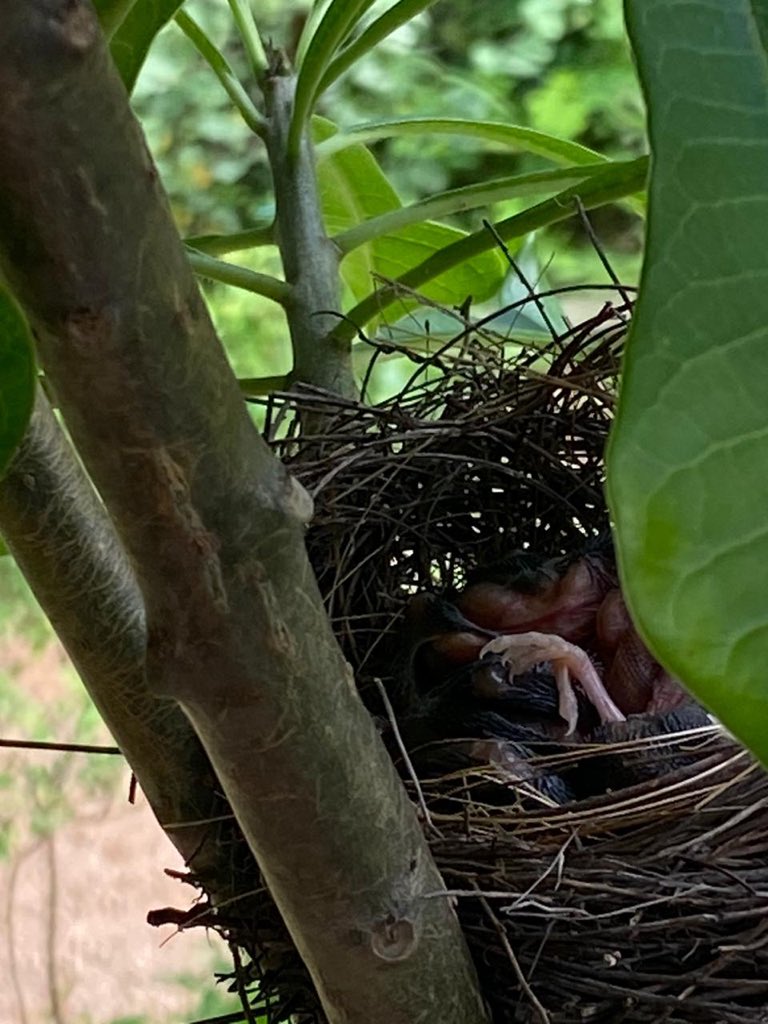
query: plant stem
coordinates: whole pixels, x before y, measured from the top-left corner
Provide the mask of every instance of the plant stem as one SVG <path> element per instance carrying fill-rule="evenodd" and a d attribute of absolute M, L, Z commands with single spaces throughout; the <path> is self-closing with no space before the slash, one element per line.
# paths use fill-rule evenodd
<path fill-rule="evenodd" d="M 159 822 L 200 819 L 210 808 L 210 766 L 184 714 L 151 695 L 145 681 L 143 666 L 146 637 L 143 600 L 134 576 L 106 512 L 40 388 L 25 437 L 0 483 L 0 529 L 9 549 L 75 665 L 93 701 L 137 776 Z M 202 837 L 191 830 L 180 838 L 182 855 L 190 856 Z M 206 780 L 200 791 L 196 789 L 202 778 Z"/>
<path fill-rule="evenodd" d="M 183 10 L 179 10 L 175 16 L 176 22 L 211 68 L 250 129 L 260 137 L 265 129 L 265 120 L 253 103 L 242 84 L 237 78 L 226 60 L 196 21 Z"/>
<path fill-rule="evenodd" d="M 353 374 L 349 340 L 337 342 L 331 333 L 338 320 L 332 313 L 341 309 L 339 286 L 339 251 L 326 234 L 321 212 L 312 147 L 305 133 L 302 137 L 298 153 L 292 159 L 288 151 L 288 134 L 292 115 L 295 77 L 278 69 L 264 81 L 269 125 L 266 140 L 273 177 L 276 205 L 276 239 L 281 255 L 286 280 L 292 287 L 292 293 L 285 305 L 294 355 L 293 380 L 318 386 L 347 398 L 357 398 L 358 391 Z"/>
<path fill-rule="evenodd" d="M 268 61 L 250 6 L 250 0 L 229 0 L 229 4 L 242 41 L 248 54 L 252 72 L 258 79 L 267 70 Z"/>
<path fill-rule="evenodd" d="M 283 306 L 287 305 L 292 293 L 292 287 L 285 282 L 266 274 L 260 273 L 216 258 L 188 247 L 187 252 L 190 264 L 199 276 L 243 289 L 270 299 Z"/>
<path fill-rule="evenodd" d="M 262 227 L 245 229 L 241 231 L 227 234 L 216 234 L 189 236 L 184 239 L 185 243 L 188 247 L 210 256 L 219 257 L 230 253 L 274 244 L 274 227 L 272 222 Z"/>

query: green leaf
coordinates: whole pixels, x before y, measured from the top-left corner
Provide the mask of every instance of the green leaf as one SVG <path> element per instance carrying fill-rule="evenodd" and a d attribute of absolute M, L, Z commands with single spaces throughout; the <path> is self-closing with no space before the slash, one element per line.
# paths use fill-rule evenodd
<path fill-rule="evenodd" d="M 317 169 L 318 186 L 325 225 L 329 235 L 335 236 L 369 218 L 400 207 L 399 199 L 373 157 L 365 147 L 359 146 L 346 150 L 323 162 Z M 364 245 L 343 259 L 340 268 L 342 278 L 357 300 L 369 294 L 373 285 L 373 276 L 377 271 L 373 245 Z M 327 121 L 314 117 L 313 124 L 315 134 L 326 134 L 335 130 Z"/>
<path fill-rule="evenodd" d="M 519 237 L 574 215 L 576 197 L 580 199 L 585 209 L 591 209 L 616 201 L 643 189 L 649 163 L 645 157 L 624 163 L 609 164 L 582 182 L 565 190 L 554 197 L 510 217 L 495 225 L 497 233 L 504 241 Z M 458 268 L 489 250 L 496 254 L 496 242 L 490 232 L 483 229 L 468 235 L 463 235 L 447 246 L 427 257 L 392 283 L 380 288 L 349 311 L 348 321 L 339 325 L 334 332 L 334 337 L 341 342 L 351 339 L 356 332 L 400 299 L 404 289 L 430 292 L 423 286 Z M 494 289 L 500 284 L 497 278 Z"/>
<path fill-rule="evenodd" d="M 402 280 L 412 269 L 452 246 L 460 243 L 468 237 L 467 232 L 435 222 L 428 221 L 403 228 L 395 234 L 380 238 L 373 244 L 377 273 L 386 280 Z M 446 306 L 458 305 L 470 296 L 475 304 L 484 301 L 494 294 L 501 284 L 508 268 L 501 254 L 496 247 L 489 247 L 487 251 L 475 254 L 427 280 L 419 288 L 419 292 L 427 298 Z M 401 295 L 400 300 L 401 307 L 406 305 Z"/>
<path fill-rule="evenodd" d="M 15 301 L 8 292 L 0 287 L 0 476 L 4 473 L 26 429 L 33 405 L 36 375 L 31 335 L 26 319 Z"/>
<path fill-rule="evenodd" d="M 763 569 L 768 562 L 768 429 L 766 415 L 768 373 L 768 66 L 749 0 L 732 0 L 726 5 L 701 3 L 671 4 L 665 0 L 632 0 L 626 11 L 647 104 L 653 157 L 647 246 L 638 306 L 628 346 L 620 402 L 609 451 L 609 497 L 616 528 L 623 582 L 634 618 L 650 646 L 667 668 L 684 680 L 735 734 L 768 763 L 768 576 Z"/>
<path fill-rule="evenodd" d="M 441 217 L 524 196 L 555 193 L 569 186 L 580 182 L 605 169 L 605 163 L 594 164 L 493 179 L 446 191 L 375 217 L 335 236 L 334 240 L 342 252 L 348 252 L 367 241 L 393 232 L 405 226 L 437 217 Z"/>
<path fill-rule="evenodd" d="M 109 40 L 122 22 L 136 0 L 94 0 L 94 6 L 105 37 Z"/>
<path fill-rule="evenodd" d="M 296 68 L 300 68 L 316 29 L 331 4 L 332 0 L 313 0 L 312 6 L 304 25 L 296 49 L 293 63 Z"/>
<path fill-rule="evenodd" d="M 299 140 L 312 111 L 317 95 L 319 85 L 330 62 L 348 34 L 365 10 L 371 6 L 374 0 L 331 0 L 313 33 L 301 60 L 296 85 L 293 113 L 287 142 L 289 153 L 298 153 Z"/>
<path fill-rule="evenodd" d="M 326 228 L 330 235 L 339 235 L 363 221 L 402 209 L 399 198 L 371 153 L 362 145 L 341 150 L 318 166 L 318 184 Z M 465 238 L 466 232 L 437 223 L 426 222 L 406 226 L 388 236 L 377 238 L 356 248 L 343 259 L 341 265 L 342 278 L 358 301 L 370 296 L 376 275 L 391 279 L 400 277 L 438 251 Z M 422 290 L 428 297 L 447 305 L 460 303 L 470 294 L 478 302 L 492 295 L 499 286 L 507 269 L 500 253 L 493 249 L 460 266 L 445 268 L 447 272 Z M 335 130 L 330 122 L 314 118 L 315 134 L 322 138 Z"/>
<path fill-rule="evenodd" d="M 538 155 L 562 165 L 583 164 L 593 164 L 597 162 L 609 162 L 607 158 L 585 146 L 525 127 L 500 123 L 447 118 L 411 118 L 390 120 L 357 126 L 336 134 L 317 146 L 317 157 L 321 160 L 350 146 L 396 136 L 434 134 L 456 134 L 480 140 L 484 142 Z"/>
<path fill-rule="evenodd" d="M 363 31 L 360 36 L 347 46 L 342 51 L 328 66 L 317 87 L 316 96 L 321 95 L 337 78 L 381 41 L 404 24 L 433 4 L 437 0 L 399 0 Z"/>
<path fill-rule="evenodd" d="M 111 53 L 123 81 L 130 94 L 155 36 L 174 15 L 181 5 L 182 0 L 136 0 L 112 36 L 110 46 Z"/>

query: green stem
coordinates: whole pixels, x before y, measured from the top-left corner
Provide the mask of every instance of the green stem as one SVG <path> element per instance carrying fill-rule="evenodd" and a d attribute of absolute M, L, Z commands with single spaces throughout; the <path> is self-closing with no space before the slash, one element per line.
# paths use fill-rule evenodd
<path fill-rule="evenodd" d="M 338 321 L 333 313 L 341 310 L 339 283 L 339 251 L 326 234 L 321 211 L 312 148 L 306 133 L 302 132 L 298 151 L 292 155 L 288 145 L 296 80 L 293 75 L 277 73 L 264 81 L 270 128 L 266 140 L 273 177 L 276 206 L 277 241 L 281 255 L 285 277 L 292 291 L 285 305 L 294 356 L 293 379 L 320 387 L 348 398 L 356 398 L 358 393 L 352 368 L 350 339 L 336 340 L 332 329 Z"/>
<path fill-rule="evenodd" d="M 275 391 L 284 390 L 289 386 L 290 382 L 287 375 L 275 375 L 271 376 L 258 378 L 238 378 L 238 384 L 242 393 L 246 396 L 262 396 L 270 394 Z"/>
<path fill-rule="evenodd" d="M 243 86 L 237 78 L 229 64 L 197 22 L 181 9 L 175 16 L 176 23 L 190 40 L 214 73 L 235 105 L 248 126 L 256 135 L 263 136 L 266 129 L 266 123 L 263 116 L 254 105 Z"/>
<path fill-rule="evenodd" d="M 292 90 L 291 122 L 288 129 L 285 147 L 290 159 L 298 159 L 302 143 L 318 94 L 318 87 L 325 71 L 342 43 L 365 9 L 371 5 L 372 0 L 332 0 L 327 6 L 323 5 L 323 16 L 313 31 L 299 68 L 299 72 Z"/>
<path fill-rule="evenodd" d="M 581 166 L 566 170 L 560 169 L 506 177 L 450 190 L 406 206 L 392 210 L 363 222 L 334 237 L 334 241 L 341 251 L 345 254 L 362 245 L 384 235 L 391 234 L 408 225 L 489 205 L 498 201 L 524 195 L 557 191 L 582 181 L 605 169 L 605 163 L 588 166 Z"/>
<path fill-rule="evenodd" d="M 495 225 L 498 235 L 505 241 L 568 218 L 574 214 L 574 200 L 579 197 L 585 209 L 591 209 L 623 198 L 641 190 L 644 186 L 648 170 L 648 158 L 644 157 L 620 166 L 608 164 L 602 173 L 518 214 L 512 216 Z M 490 232 L 483 229 L 458 240 L 435 253 L 396 280 L 375 291 L 350 311 L 344 321 L 338 324 L 332 333 L 338 342 L 351 341 L 368 321 L 379 315 L 401 297 L 403 288 L 415 290 L 455 266 L 487 250 L 497 244 Z"/>
<path fill-rule="evenodd" d="M 321 95 L 354 63 L 394 31 L 437 1 L 435 0 L 399 0 L 370 25 L 332 61 L 319 82 L 316 95 Z"/>
<path fill-rule="evenodd" d="M 457 118 L 402 118 L 366 124 L 341 131 L 317 145 L 317 158 L 320 160 L 347 147 L 361 143 L 366 144 L 386 138 L 413 135 L 421 137 L 427 134 L 459 135 L 477 139 L 486 144 L 500 146 L 516 151 L 533 153 L 561 165 L 587 165 L 599 162 L 610 163 L 607 157 L 587 147 L 527 127 L 496 122 L 471 121 Z"/>
<path fill-rule="evenodd" d="M 269 275 L 260 273 L 217 259 L 202 252 L 187 249 L 189 261 L 197 275 L 261 295 L 283 306 L 288 304 L 293 290 L 289 284 Z"/>
<path fill-rule="evenodd" d="M 249 0 L 228 0 L 239 33 L 245 47 L 253 73 L 258 80 L 268 68 L 268 60 L 250 7 Z"/>
<path fill-rule="evenodd" d="M 227 234 L 191 236 L 184 240 L 187 247 L 210 256 L 222 256 L 230 253 L 274 244 L 274 226 L 271 222 L 268 226 L 253 228 Z"/>

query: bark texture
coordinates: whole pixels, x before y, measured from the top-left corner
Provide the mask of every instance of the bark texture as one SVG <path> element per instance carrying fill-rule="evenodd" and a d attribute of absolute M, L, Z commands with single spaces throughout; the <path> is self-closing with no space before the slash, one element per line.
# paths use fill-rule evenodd
<path fill-rule="evenodd" d="M 443 887 L 416 818 L 334 641 L 304 549 L 303 533 L 311 511 L 308 497 L 272 456 L 249 419 L 178 239 L 158 177 L 104 46 L 92 8 L 80 0 L 6 0 L 0 49 L 0 265 L 34 326 L 39 356 L 81 455 L 111 515 L 135 571 L 147 613 L 146 675 L 152 693 L 178 701 L 200 737 L 284 918 L 311 971 L 330 1020 L 400 1023 L 429 1019 L 466 1024 L 486 1019 L 454 910 L 444 898 L 423 898 Z"/>
<path fill-rule="evenodd" d="M 217 830 L 203 824 L 180 827 L 183 823 L 204 822 L 217 807 L 215 776 L 201 744 L 184 714 L 176 703 L 151 695 L 144 674 L 146 635 L 143 601 L 132 571 L 107 514 L 42 392 L 38 389 L 33 414 L 22 442 L 0 484 L 0 529 L 9 548 L 61 640 L 95 704 L 135 774 L 156 818 L 193 872 L 211 883 L 218 902 L 233 898 L 227 852 L 220 849 L 216 841 Z"/>

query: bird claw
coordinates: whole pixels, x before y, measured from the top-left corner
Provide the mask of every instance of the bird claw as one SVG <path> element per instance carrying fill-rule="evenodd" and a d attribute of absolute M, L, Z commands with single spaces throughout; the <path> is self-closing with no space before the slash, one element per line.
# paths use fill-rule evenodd
<path fill-rule="evenodd" d="M 596 709 L 602 722 L 615 721 L 624 721 L 625 717 L 608 694 L 588 655 L 580 648 L 557 635 L 530 632 L 504 635 L 493 639 L 479 652 L 481 657 L 491 653 L 498 654 L 508 668 L 510 677 L 522 674 L 541 662 L 550 662 L 554 672 L 559 694 L 559 712 L 568 725 L 567 736 L 575 732 L 578 716 L 578 708 L 571 677 L 580 683 L 586 695 Z"/>

